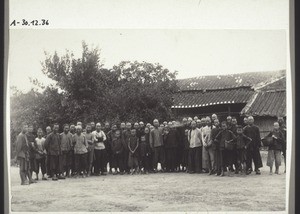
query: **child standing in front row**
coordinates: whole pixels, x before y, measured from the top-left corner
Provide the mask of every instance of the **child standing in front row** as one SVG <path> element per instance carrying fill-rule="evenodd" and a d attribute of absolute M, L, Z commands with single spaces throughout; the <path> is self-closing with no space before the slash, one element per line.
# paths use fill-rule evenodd
<path fill-rule="evenodd" d="M 132 129 L 131 131 L 131 135 L 128 138 L 128 147 L 129 151 L 128 166 L 129 166 L 131 175 L 135 173 L 138 173 L 139 169 L 139 160 L 138 156 L 139 156 L 138 150 L 139 144 L 139 138 L 138 140 L 136 129 Z"/>
<path fill-rule="evenodd" d="M 264 138 L 270 137 L 274 138 L 273 139 L 272 143 L 269 146 L 268 151 L 267 166 L 271 167 L 270 168 L 270 174 L 273 174 L 273 164 L 275 160 L 275 165 L 276 169 L 275 170 L 275 174 L 279 174 L 279 167 L 281 164 L 281 156 L 282 146 L 284 143 L 284 138 L 283 134 L 280 130 L 280 127 L 278 122 L 275 122 L 273 131 L 272 131 Z"/>
<path fill-rule="evenodd" d="M 36 165 L 35 170 L 36 176 L 36 180 L 39 180 L 38 176 L 40 168 L 41 168 L 42 176 L 42 180 L 47 180 L 46 176 L 45 178 L 46 170 L 46 155 L 45 142 L 45 138 L 43 138 L 43 132 L 41 128 L 40 127 L 37 131 L 37 136 L 38 136 L 35 140 L 35 145 L 37 153 L 36 156 Z"/>
<path fill-rule="evenodd" d="M 243 134 L 243 127 L 239 125 L 235 128 L 237 128 L 236 133 L 237 131 L 236 141 L 237 161 L 239 168 L 237 172 L 240 171 L 246 175 L 247 174 L 246 161 L 246 150 L 250 143 L 251 143 L 252 139 Z"/>

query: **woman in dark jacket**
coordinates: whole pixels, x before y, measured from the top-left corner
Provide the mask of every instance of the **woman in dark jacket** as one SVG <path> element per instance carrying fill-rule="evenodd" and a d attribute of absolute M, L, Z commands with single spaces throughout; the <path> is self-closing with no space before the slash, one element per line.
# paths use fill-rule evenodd
<path fill-rule="evenodd" d="M 270 168 L 270 174 L 274 173 L 273 172 L 272 170 L 274 161 L 275 161 L 275 168 L 276 166 L 275 174 L 279 174 L 279 167 L 281 164 L 281 152 L 283 148 L 284 141 L 284 137 L 282 132 L 280 131 L 278 122 L 275 122 L 273 131 L 272 131 L 263 139 L 271 138 L 270 143 L 268 146 L 268 151 L 267 166 L 271 167 Z"/>
<path fill-rule="evenodd" d="M 168 125 L 164 130 L 164 134 L 163 139 L 165 148 L 166 156 L 166 168 L 167 172 L 174 172 L 176 167 L 176 154 L 178 143 L 178 134 L 174 126 L 170 124 L 168 124 Z"/>
<path fill-rule="evenodd" d="M 140 164 L 141 168 L 143 168 L 142 172 L 143 174 L 145 173 L 147 174 L 153 170 L 152 163 L 152 156 L 150 144 L 149 137 L 150 130 L 147 126 L 142 132 L 142 134 L 140 137 Z"/>

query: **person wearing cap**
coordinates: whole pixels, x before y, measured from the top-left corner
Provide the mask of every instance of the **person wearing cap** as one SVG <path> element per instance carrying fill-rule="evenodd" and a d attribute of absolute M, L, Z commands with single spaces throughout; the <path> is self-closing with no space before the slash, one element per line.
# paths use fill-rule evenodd
<path fill-rule="evenodd" d="M 142 174 L 143 173 L 149 174 L 148 173 L 153 171 L 152 151 L 150 145 L 149 137 L 150 133 L 150 129 L 147 127 L 145 127 L 144 131 L 144 135 L 141 136 L 140 143 L 140 164 L 139 164 L 141 168 L 143 168 Z"/>
<path fill-rule="evenodd" d="M 245 174 L 247 174 L 246 161 L 247 157 L 246 156 L 246 150 L 250 143 L 251 143 L 252 139 L 246 136 L 243 132 L 243 127 L 240 125 L 237 126 L 236 139 L 236 145 L 237 163 L 238 163 L 236 166 L 236 175 L 240 171 Z"/>
<path fill-rule="evenodd" d="M 147 123 L 146 126 L 147 127 L 150 129 L 151 125 L 150 123 Z"/>
<path fill-rule="evenodd" d="M 236 137 L 233 132 L 228 129 L 227 125 L 227 121 L 223 121 L 221 126 L 221 130 L 217 135 L 214 140 L 218 145 L 220 151 L 218 155 L 219 155 L 221 164 L 220 165 L 221 169 L 219 169 L 221 172 L 220 176 L 224 176 L 224 172 L 227 166 L 231 164 L 231 158 L 232 148 L 234 145 Z"/>
<path fill-rule="evenodd" d="M 34 146 L 35 138 L 36 138 L 33 132 L 33 125 L 29 125 L 28 128 L 28 132 L 26 134 L 27 139 L 29 143 L 29 155 L 30 167 L 31 165 L 30 169 L 30 173 L 32 174 L 36 167 L 36 150 Z"/>
<path fill-rule="evenodd" d="M 203 147 L 204 145 L 202 139 L 202 135 L 204 131 L 206 126 L 207 126 L 207 122 L 206 117 L 202 117 L 199 124 L 200 124 L 198 128 L 199 128 L 201 135 L 201 141 L 202 145 L 200 149 L 201 149 L 201 153 L 200 168 L 203 172 L 207 173 L 209 172 L 208 168 L 204 167 L 203 162 L 206 162 L 207 158 L 208 158 L 206 153 L 205 155 L 207 156 L 203 156 L 204 149 Z"/>
<path fill-rule="evenodd" d="M 158 163 L 162 164 L 161 165 L 161 171 L 164 172 L 165 166 L 165 152 L 163 142 L 163 128 L 159 127 L 159 121 L 156 119 L 154 119 L 153 122 L 154 127 L 152 131 L 151 129 L 150 136 L 150 144 L 152 151 L 153 149 L 154 156 L 153 160 L 154 170 L 157 171 Z"/>
<path fill-rule="evenodd" d="M 52 177 L 51 176 L 50 163 L 48 154 L 46 154 L 46 170 L 48 178 Z M 48 135 L 52 132 L 52 130 L 50 126 L 47 126 L 46 129 L 46 135 L 43 137 L 46 139 Z"/>
<path fill-rule="evenodd" d="M 107 159 L 106 163 L 110 164 L 109 165 L 109 174 L 112 174 L 113 163 L 112 156 L 113 156 L 112 151 L 111 145 L 112 141 L 115 137 L 117 129 L 118 129 L 116 124 L 112 124 L 111 129 L 110 131 L 106 133 L 106 139 L 105 144 L 107 155 Z"/>
<path fill-rule="evenodd" d="M 91 128 L 92 133 L 94 130 L 95 132 L 95 122 L 90 122 Z"/>
<path fill-rule="evenodd" d="M 72 162 L 72 156 L 73 140 L 72 136 L 69 131 L 69 126 L 68 124 L 64 124 L 63 127 L 63 131 L 60 135 L 61 141 L 61 150 L 62 152 L 60 164 L 61 170 L 61 172 L 65 172 L 67 177 L 70 177 L 70 173 Z"/>
<path fill-rule="evenodd" d="M 87 140 L 85 135 L 82 132 L 82 127 L 79 125 L 77 125 L 76 128 L 76 133 L 74 137 L 74 146 L 75 162 L 75 166 L 77 174 L 76 174 L 75 178 L 82 174 L 82 177 L 86 177 L 87 162 L 87 158 L 88 150 L 87 151 L 88 145 Z"/>
<path fill-rule="evenodd" d="M 196 116 L 192 119 L 195 121 L 199 120 L 198 119 L 198 117 Z"/>
<path fill-rule="evenodd" d="M 219 144 L 217 140 L 216 139 L 217 136 L 221 130 L 219 121 L 220 120 L 216 119 L 214 121 L 214 126 L 211 131 L 211 137 L 210 135 L 211 141 L 211 146 L 214 153 L 214 159 L 215 164 L 213 168 L 213 173 L 214 171 L 217 176 L 221 175 L 222 161 L 222 156 Z"/>
<path fill-rule="evenodd" d="M 185 130 L 188 129 L 187 122 L 187 118 L 183 118 L 182 120 L 182 124 L 178 127 L 177 126 L 178 140 L 178 144 L 176 154 L 176 165 L 177 171 L 184 171 L 185 166 L 186 168 L 187 159 L 184 159 L 184 151 L 186 139 L 185 134 Z M 181 167 L 183 168 L 180 168 Z"/>
<path fill-rule="evenodd" d="M 45 139 L 43 136 L 43 132 L 41 128 L 38 128 L 37 133 L 37 137 L 35 140 L 34 145 L 36 152 L 35 161 L 36 159 L 36 168 L 35 166 L 36 179 L 34 180 L 39 180 L 39 179 L 38 175 L 41 168 L 42 176 L 42 180 L 47 180 L 46 176 L 45 178 L 46 170 L 46 166 L 45 157 L 46 153 L 45 146 Z"/>
<path fill-rule="evenodd" d="M 211 118 L 212 120 L 213 123 L 214 121 L 214 120 L 218 119 L 217 115 L 216 114 L 212 114 Z"/>
<path fill-rule="evenodd" d="M 234 171 L 233 166 L 234 165 L 235 170 L 236 174 L 238 174 L 238 170 L 240 167 L 237 161 L 237 152 L 235 146 L 233 149 L 232 155 L 232 159 L 233 165 L 228 168 L 232 171 Z M 232 117 L 231 122 L 231 127 L 229 128 L 236 136 L 237 134 L 237 121 L 236 117 Z"/>
<path fill-rule="evenodd" d="M 28 130 L 28 125 L 24 124 L 23 124 L 21 133 L 17 136 L 16 143 L 16 155 L 19 167 L 19 172 L 21 180 L 21 185 L 29 185 L 29 183 L 34 183 L 36 182 L 32 179 L 30 171 L 29 152 L 29 144 L 27 139 L 26 134 Z"/>
<path fill-rule="evenodd" d="M 141 172 L 139 170 L 139 165 L 140 159 L 139 154 L 139 146 L 140 142 L 138 137 L 136 134 L 136 129 L 132 128 L 134 129 L 131 129 L 131 134 L 127 140 L 127 142 L 126 142 L 128 146 L 129 151 L 128 166 L 130 167 L 130 171 L 131 175 Z"/>
<path fill-rule="evenodd" d="M 184 136 L 183 141 L 184 145 L 182 157 L 181 164 L 182 167 L 181 171 L 183 172 L 187 172 L 188 168 L 189 156 L 189 149 L 190 145 L 188 137 L 189 133 L 189 129 L 185 129 L 184 132 Z"/>
<path fill-rule="evenodd" d="M 132 124 L 129 122 L 126 123 L 126 128 L 122 133 L 122 139 L 124 151 L 123 157 L 124 159 L 123 164 L 125 172 L 129 174 L 130 173 L 130 169 L 128 165 L 129 149 L 128 150 L 127 140 L 131 134 L 131 132 Z"/>
<path fill-rule="evenodd" d="M 190 130 L 191 128 L 191 123 L 193 120 L 193 118 L 189 117 L 188 116 L 188 120 L 187 124 L 189 128 Z"/>
<path fill-rule="evenodd" d="M 145 127 L 145 125 L 143 121 L 140 121 L 139 123 L 139 127 L 138 131 L 139 135 L 139 139 L 142 135 L 146 134 L 144 133 Z"/>
<path fill-rule="evenodd" d="M 167 126 L 168 124 L 167 120 L 166 122 L 165 120 L 163 123 L 164 126 Z"/>
<path fill-rule="evenodd" d="M 254 118 L 251 116 L 249 116 L 248 119 L 248 125 L 245 127 L 244 132 L 245 135 L 252 139 L 251 143 L 250 144 L 247 149 L 247 164 L 248 174 L 251 173 L 250 169 L 252 166 L 252 160 L 253 160 L 255 168 L 255 171 L 257 175 L 260 175 L 261 173 L 259 169 L 260 168 L 263 166 L 261 157 L 260 152 L 261 142 L 260 131 L 258 126 L 254 125 Z"/>
<path fill-rule="evenodd" d="M 244 125 L 243 130 L 247 125 L 248 127 L 248 117 L 244 117 L 243 121 Z"/>
<path fill-rule="evenodd" d="M 227 116 L 226 120 L 227 124 L 227 128 L 230 130 L 231 130 L 232 122 L 232 117 L 231 116 Z"/>
<path fill-rule="evenodd" d="M 86 172 L 87 170 L 87 174 L 88 178 L 92 173 L 92 171 L 94 164 L 95 159 L 94 148 L 94 137 L 92 132 L 92 128 L 91 124 L 87 124 L 86 127 L 86 131 L 85 135 L 88 146 L 87 151 L 87 167 Z"/>
<path fill-rule="evenodd" d="M 206 126 L 202 128 L 202 133 L 201 131 L 203 147 L 202 152 L 202 168 L 209 171 L 209 175 L 213 174 L 214 172 L 213 170 L 215 166 L 214 156 L 214 152 L 212 147 L 211 136 L 211 132 L 212 126 L 210 117 L 206 117 Z"/>
<path fill-rule="evenodd" d="M 140 126 L 138 122 L 135 122 L 133 126 L 133 127 L 135 130 L 139 130 Z"/>
<path fill-rule="evenodd" d="M 125 122 L 121 122 L 120 125 L 120 131 L 121 135 L 126 128 L 126 123 Z"/>
<path fill-rule="evenodd" d="M 191 123 L 191 130 L 189 130 L 188 134 L 189 148 L 188 167 L 188 172 L 191 173 L 201 173 L 202 163 L 200 166 L 200 164 L 202 161 L 202 152 L 201 148 L 202 148 L 201 134 L 200 130 L 196 127 L 196 123 L 197 122 L 193 121 Z"/>
<path fill-rule="evenodd" d="M 74 138 L 74 137 L 76 133 L 76 129 L 74 124 L 70 124 L 70 130 L 69 132 L 72 138 L 72 142 L 71 155 L 71 174 L 72 176 L 76 174 L 75 163 L 74 144 L 73 146 Z"/>
<path fill-rule="evenodd" d="M 281 164 L 281 152 L 283 147 L 284 141 L 284 135 L 280 130 L 280 126 L 278 122 L 276 122 L 275 121 L 274 126 L 273 130 L 264 138 L 272 138 L 272 142 L 268 147 L 268 152 L 267 163 L 266 165 L 270 167 L 270 175 L 274 174 L 273 173 L 273 167 L 275 161 L 275 174 L 280 174 L 279 172 L 279 168 Z"/>
<path fill-rule="evenodd" d="M 121 132 L 120 130 L 116 130 L 115 134 L 112 139 L 111 141 L 112 155 L 112 162 L 111 167 L 115 169 L 114 170 L 113 174 L 115 175 L 119 173 L 122 175 L 124 172 L 124 164 L 125 166 L 124 159 L 124 146 L 123 148 L 124 143 L 122 141 Z"/>
<path fill-rule="evenodd" d="M 106 136 L 104 132 L 104 131 L 101 130 L 101 125 L 102 124 L 98 123 L 96 125 L 96 130 L 92 132 L 92 133 L 94 137 L 94 142 L 95 164 L 95 173 L 97 176 L 101 174 L 104 175 L 106 175 L 107 170 L 104 169 L 108 166 L 106 164 L 107 155 L 105 146 L 104 141 L 106 140 Z"/>
<path fill-rule="evenodd" d="M 166 171 L 169 172 L 174 172 L 176 168 L 176 152 L 178 144 L 178 138 L 179 140 L 178 133 L 172 123 L 171 121 L 164 129 L 163 139 L 163 143 L 165 148 L 166 168 Z"/>
<path fill-rule="evenodd" d="M 198 129 L 201 129 L 202 127 L 202 123 L 200 119 L 198 119 L 194 122 L 196 122 L 196 125 Z"/>
<path fill-rule="evenodd" d="M 283 139 L 284 139 L 282 147 L 282 153 L 284 157 L 284 161 L 285 167 L 284 173 L 286 173 L 286 155 L 287 141 L 286 143 L 287 137 L 287 132 L 285 122 L 283 117 L 278 117 L 278 121 L 277 121 L 279 125 L 279 129 L 283 134 Z"/>
<path fill-rule="evenodd" d="M 59 179 L 65 179 L 65 177 L 61 175 L 60 161 L 61 157 L 60 157 L 62 153 L 61 152 L 61 140 L 59 132 L 58 134 L 59 126 L 58 124 L 54 124 L 52 133 L 50 133 L 47 137 L 45 141 L 45 148 L 47 152 L 47 154 L 49 154 L 50 167 L 52 180 L 55 181 L 56 181 Z"/>

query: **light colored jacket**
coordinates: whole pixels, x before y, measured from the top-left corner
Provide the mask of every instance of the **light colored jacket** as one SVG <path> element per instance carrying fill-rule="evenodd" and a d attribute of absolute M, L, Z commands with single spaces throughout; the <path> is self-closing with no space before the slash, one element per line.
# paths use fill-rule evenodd
<path fill-rule="evenodd" d="M 189 130 L 188 135 L 188 140 L 190 144 L 190 148 L 193 148 L 202 146 L 202 137 L 200 129 L 197 128 Z"/>
<path fill-rule="evenodd" d="M 75 145 L 74 146 L 74 153 L 77 154 L 83 154 L 87 153 L 88 144 L 86 139 L 85 135 L 81 133 L 80 135 L 76 134 L 74 136 Z"/>
<path fill-rule="evenodd" d="M 211 128 L 210 126 L 206 126 L 202 128 L 201 133 L 201 139 L 204 146 L 204 144 L 208 144 L 210 143 L 211 135 Z"/>
<path fill-rule="evenodd" d="M 154 129 L 150 132 L 149 142 L 150 140 L 150 147 L 153 148 L 161 146 L 163 146 L 163 129 L 159 127 Z"/>
<path fill-rule="evenodd" d="M 104 141 L 107 139 L 105 133 L 103 131 L 97 132 L 96 130 L 92 132 L 92 133 L 94 137 L 94 141 L 95 145 L 94 149 L 98 150 L 102 150 L 105 149 Z M 103 141 L 102 142 L 98 142 L 98 139 L 96 138 L 101 137 L 103 138 Z"/>

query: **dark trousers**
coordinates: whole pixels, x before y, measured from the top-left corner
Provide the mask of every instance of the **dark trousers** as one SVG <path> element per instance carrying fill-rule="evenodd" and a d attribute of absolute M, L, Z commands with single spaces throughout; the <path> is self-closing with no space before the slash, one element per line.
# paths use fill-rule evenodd
<path fill-rule="evenodd" d="M 112 157 L 111 167 L 115 169 L 116 171 L 117 169 L 118 167 L 119 169 L 120 170 L 118 171 L 123 172 L 125 168 L 124 165 L 124 155 L 123 153 L 119 153 L 117 154 L 113 154 Z"/>
<path fill-rule="evenodd" d="M 107 171 L 106 167 L 107 169 L 107 161 L 106 163 L 107 158 L 107 154 L 105 149 L 100 150 L 96 149 L 94 149 L 95 159 L 95 173 L 105 172 Z"/>
<path fill-rule="evenodd" d="M 125 149 L 124 152 L 123 157 L 123 161 L 124 169 L 127 173 L 128 171 L 129 173 L 130 169 L 127 163 L 128 163 L 129 155 L 129 150 Z"/>
<path fill-rule="evenodd" d="M 60 172 L 60 168 L 59 159 L 60 159 L 59 155 L 49 155 L 50 167 L 51 172 L 51 176 L 53 176 L 55 174 L 59 174 Z"/>
<path fill-rule="evenodd" d="M 197 173 L 201 172 L 201 168 L 200 164 L 202 161 L 202 152 L 201 147 L 196 147 L 194 148 L 189 148 L 188 161 L 188 168 L 189 172 L 197 172 Z"/>
<path fill-rule="evenodd" d="M 154 168 L 157 169 L 158 162 L 159 163 L 160 163 L 163 170 L 165 167 L 165 151 L 163 146 L 158 146 L 160 147 L 155 147 L 154 150 L 154 156 L 153 160 Z"/>
<path fill-rule="evenodd" d="M 151 171 L 153 169 L 152 164 L 152 157 L 150 153 L 147 154 L 140 157 L 140 165 L 142 169 L 143 167 L 145 171 Z"/>
<path fill-rule="evenodd" d="M 168 171 L 172 170 L 171 171 L 175 170 L 175 169 L 177 165 L 176 158 L 177 149 L 176 147 L 174 148 L 167 148 L 165 149 L 166 161 L 166 170 Z"/>
<path fill-rule="evenodd" d="M 49 155 L 46 155 L 46 167 L 47 175 L 51 176 L 49 175 L 51 175 L 50 163 L 50 159 Z"/>
<path fill-rule="evenodd" d="M 27 160 L 24 158 L 18 158 L 19 168 L 19 172 L 22 184 L 27 180 L 27 178 L 30 180 L 32 180 L 30 169 L 30 164 L 29 160 Z"/>
<path fill-rule="evenodd" d="M 215 150 L 215 158 L 216 168 L 217 172 L 221 172 L 221 170 L 224 170 L 226 166 L 226 150 L 218 148 L 218 149 Z"/>
<path fill-rule="evenodd" d="M 87 154 L 87 172 L 93 173 L 92 172 L 92 167 L 93 169 L 95 159 L 94 148 L 93 148 L 89 150 Z"/>
<path fill-rule="evenodd" d="M 225 148 L 224 153 L 225 151 L 225 156 L 224 158 L 226 166 L 230 167 L 234 166 L 232 165 L 235 164 L 236 152 L 236 150 L 226 150 Z"/>
<path fill-rule="evenodd" d="M 189 150 L 190 149 L 184 149 L 183 152 L 182 159 L 181 163 L 182 167 L 187 167 L 188 165 Z"/>
<path fill-rule="evenodd" d="M 180 146 L 178 148 L 177 146 L 176 152 L 176 156 L 175 154 L 176 160 L 176 167 L 179 168 L 183 165 L 183 159 L 184 151 L 184 147 Z"/>
<path fill-rule="evenodd" d="M 111 168 L 112 160 L 112 150 L 110 144 L 110 142 L 106 141 L 104 142 L 105 146 L 105 149 L 106 153 L 105 158 L 104 162 L 105 160 L 105 165 L 104 172 L 107 172 L 107 166 L 109 163 L 109 170 L 111 170 L 112 166 Z"/>
<path fill-rule="evenodd" d="M 72 151 L 62 151 L 62 154 L 60 158 L 61 162 L 60 160 L 60 170 L 63 174 L 65 171 L 68 176 L 72 165 Z"/>
<path fill-rule="evenodd" d="M 75 163 L 75 157 L 74 150 L 72 149 L 70 154 L 71 156 L 71 169 L 72 173 L 75 173 L 76 172 Z"/>
<path fill-rule="evenodd" d="M 30 172 L 31 174 L 34 170 L 35 172 L 36 166 L 36 159 L 35 158 L 31 158 L 29 159 L 30 165 Z"/>
<path fill-rule="evenodd" d="M 246 155 L 247 157 L 246 163 L 247 169 L 252 168 L 252 160 L 253 160 L 255 168 L 255 170 L 257 170 L 263 166 L 262 163 L 261 157 L 260 153 L 259 148 L 254 148 L 252 149 L 247 149 Z"/>
<path fill-rule="evenodd" d="M 41 157 L 43 158 L 36 159 L 35 166 L 35 170 L 34 170 L 36 174 L 39 174 L 40 168 L 43 175 L 46 173 L 46 159 L 45 157 Z"/>
<path fill-rule="evenodd" d="M 82 172 L 86 172 L 85 171 L 87 167 L 87 153 L 83 153 L 85 154 L 75 154 L 75 165 L 76 171 L 78 174 Z"/>
<path fill-rule="evenodd" d="M 282 154 L 284 158 L 285 168 L 286 166 L 286 153 L 287 147 L 286 143 L 284 144 L 283 145 L 282 150 Z"/>

